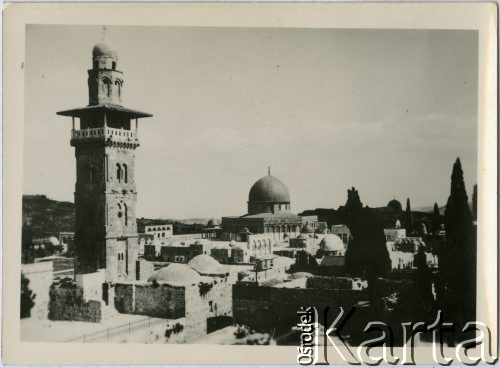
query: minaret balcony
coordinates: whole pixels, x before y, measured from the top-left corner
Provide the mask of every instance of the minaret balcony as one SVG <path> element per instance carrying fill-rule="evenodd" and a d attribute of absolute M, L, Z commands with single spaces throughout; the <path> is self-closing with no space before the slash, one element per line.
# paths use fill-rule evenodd
<path fill-rule="evenodd" d="M 122 143 L 129 144 L 138 145 L 138 141 L 137 134 L 135 131 L 105 127 L 100 128 L 82 129 L 78 130 L 74 129 L 71 132 L 71 140 L 72 144 L 77 142 L 92 141 L 99 141 L 115 143 Z"/>

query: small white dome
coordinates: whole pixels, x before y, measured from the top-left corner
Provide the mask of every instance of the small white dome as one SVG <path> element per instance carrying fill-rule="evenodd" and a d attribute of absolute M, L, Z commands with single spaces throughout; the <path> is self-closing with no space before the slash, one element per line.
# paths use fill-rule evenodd
<path fill-rule="evenodd" d="M 226 273 L 222 266 L 217 260 L 210 256 L 205 254 L 200 254 L 189 261 L 187 265 L 200 274 L 205 275 L 215 274 L 219 274 Z"/>
<path fill-rule="evenodd" d="M 53 236 L 49 237 L 49 239 L 50 243 L 54 246 L 59 246 L 60 244 L 59 240 L 56 237 Z"/>
<path fill-rule="evenodd" d="M 321 250 L 326 251 L 337 251 L 342 250 L 344 249 L 344 245 L 341 239 L 341 238 L 334 234 L 326 234 L 319 244 Z"/>
<path fill-rule="evenodd" d="M 185 284 L 189 284 L 198 283 L 201 279 L 200 275 L 190 267 L 184 264 L 172 263 L 152 273 L 154 274 L 147 280 L 151 282 L 154 279 L 159 282 L 176 283 Z"/>

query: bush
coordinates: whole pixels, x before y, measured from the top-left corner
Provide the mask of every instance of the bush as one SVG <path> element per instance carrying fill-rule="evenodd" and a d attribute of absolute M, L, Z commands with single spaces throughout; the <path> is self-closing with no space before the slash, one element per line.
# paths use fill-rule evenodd
<path fill-rule="evenodd" d="M 234 335 L 237 339 L 241 339 L 247 336 L 251 333 L 250 329 L 246 326 L 242 325 L 238 325 L 237 329 L 234 333 Z"/>
<path fill-rule="evenodd" d="M 166 330 L 165 333 L 165 337 L 169 339 L 172 334 L 178 334 L 183 331 L 184 327 L 182 324 L 178 323 L 176 323 L 173 327 Z"/>
<path fill-rule="evenodd" d="M 20 297 L 21 307 L 20 314 L 21 318 L 27 318 L 31 317 L 31 310 L 35 304 L 34 300 L 36 296 L 29 287 L 30 281 L 21 272 L 21 293 Z"/>
<path fill-rule="evenodd" d="M 203 282 L 199 284 L 199 292 L 200 296 L 204 296 L 212 289 L 213 285 L 212 283 L 205 283 Z"/>

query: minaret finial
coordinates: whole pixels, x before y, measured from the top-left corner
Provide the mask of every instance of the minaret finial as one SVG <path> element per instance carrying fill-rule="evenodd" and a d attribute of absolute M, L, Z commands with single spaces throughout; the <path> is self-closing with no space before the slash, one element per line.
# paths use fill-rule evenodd
<path fill-rule="evenodd" d="M 106 36 L 107 28 L 104 24 L 102 27 L 102 41 L 104 42 L 106 40 Z"/>
<path fill-rule="evenodd" d="M 271 169 L 269 165 L 268 168 L 268 175 L 271 175 Z"/>

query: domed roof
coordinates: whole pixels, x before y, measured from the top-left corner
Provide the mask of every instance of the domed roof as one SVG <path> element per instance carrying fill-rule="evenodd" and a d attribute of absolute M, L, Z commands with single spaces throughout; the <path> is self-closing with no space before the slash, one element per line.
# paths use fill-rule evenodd
<path fill-rule="evenodd" d="M 402 211 L 402 206 L 400 202 L 395 199 L 392 200 L 387 203 L 387 207 L 388 207 L 396 211 Z"/>
<path fill-rule="evenodd" d="M 201 276 L 195 271 L 191 268 L 183 264 L 176 263 L 172 263 L 156 271 L 152 275 L 148 280 L 150 282 L 154 279 L 159 282 L 167 282 L 184 284 L 188 284 L 197 283 L 201 280 Z"/>
<path fill-rule="evenodd" d="M 344 245 L 341 239 L 341 238 L 334 234 L 326 234 L 319 244 L 321 250 L 328 251 L 335 251 L 342 250 L 344 249 Z"/>
<path fill-rule="evenodd" d="M 254 184 L 250 190 L 249 195 L 249 202 L 290 202 L 290 196 L 289 191 L 285 184 L 279 179 L 271 175 L 268 175 L 263 177 L 256 182 Z"/>
<path fill-rule="evenodd" d="M 92 52 L 93 56 L 94 60 L 95 59 L 102 56 L 114 58 L 116 60 L 118 59 L 116 51 L 109 45 L 107 43 L 101 42 L 95 45 Z"/>
<path fill-rule="evenodd" d="M 49 236 L 49 241 L 51 244 L 51 245 L 55 246 L 59 246 L 60 244 L 59 240 L 56 237 L 52 236 L 50 238 Z"/>
<path fill-rule="evenodd" d="M 205 254 L 200 254 L 192 259 L 188 262 L 188 266 L 190 267 L 199 273 L 203 275 L 208 275 L 219 274 L 226 273 L 222 266 L 217 260 L 210 256 Z"/>
<path fill-rule="evenodd" d="M 314 231 L 311 225 L 307 224 L 304 224 L 301 230 L 301 233 L 312 233 Z"/>

